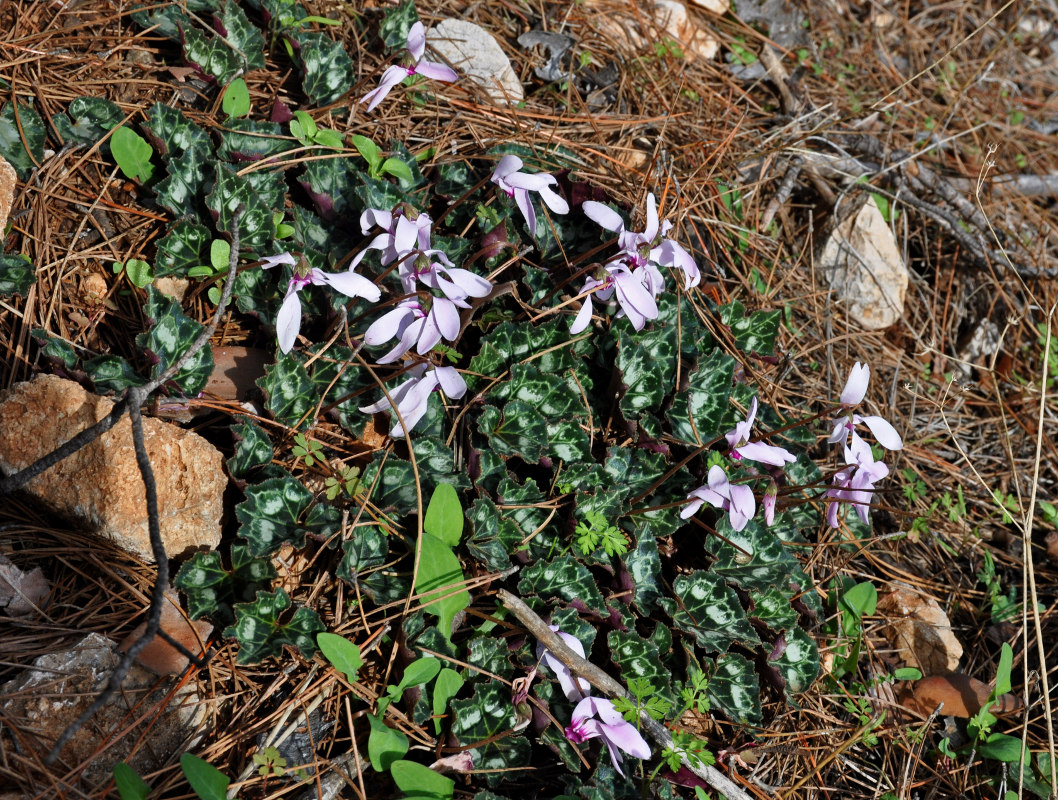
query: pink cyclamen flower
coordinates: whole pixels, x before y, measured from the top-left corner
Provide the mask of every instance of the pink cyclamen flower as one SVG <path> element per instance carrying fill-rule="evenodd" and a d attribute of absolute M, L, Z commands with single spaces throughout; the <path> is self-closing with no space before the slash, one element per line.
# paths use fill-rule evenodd
<path fill-rule="evenodd" d="M 708 475 L 708 484 L 692 491 L 688 497 L 689 503 L 680 511 L 680 517 L 686 519 L 694 515 L 705 502 L 717 508 L 729 512 L 730 523 L 734 531 L 742 531 L 755 514 L 756 507 L 753 492 L 749 486 L 732 484 L 723 468 L 717 464 L 710 468 Z"/>
<path fill-rule="evenodd" d="M 283 264 L 294 266 L 294 271 L 276 319 L 276 328 L 278 344 L 284 354 L 291 350 L 300 330 L 301 318 L 301 304 L 297 293 L 307 285 L 326 285 L 349 297 L 361 297 L 371 302 L 377 302 L 381 295 L 380 289 L 368 279 L 354 272 L 351 268 L 343 273 L 327 273 L 317 268 L 308 268 L 287 252 L 262 259 L 262 268 L 267 269 Z"/>
<path fill-rule="evenodd" d="M 861 423 L 865 424 L 881 445 L 890 450 L 902 450 L 902 439 L 893 426 L 882 417 L 872 415 L 864 416 L 850 413 L 835 419 L 832 432 L 827 442 L 847 444 L 850 436 L 854 436 L 854 426 Z M 840 397 L 841 404 L 850 409 L 860 403 L 865 397 L 870 377 L 869 365 L 855 362 Z"/>
<path fill-rule="evenodd" d="M 627 231 L 620 216 L 606 205 L 593 201 L 584 201 L 583 206 L 585 214 L 603 228 L 618 234 L 618 245 L 620 249 L 616 261 L 622 262 L 634 270 L 651 265 L 655 266 L 654 274 L 649 277 L 655 281 L 662 274 L 655 269 L 660 266 L 679 269 L 684 273 L 687 289 L 697 286 L 700 281 L 700 272 L 694 260 L 684 248 L 664 235 L 673 227 L 669 220 L 659 222 L 655 197 L 649 192 L 646 205 L 647 221 L 643 232 Z"/>
<path fill-rule="evenodd" d="M 467 389 L 466 383 L 459 372 L 453 367 L 437 367 L 421 363 L 410 369 L 411 378 L 389 392 L 390 397 L 395 401 L 404 425 L 398 420 L 389 434 L 395 438 L 403 438 L 406 434 L 404 424 L 409 430 L 414 428 L 427 411 L 429 397 L 435 390 L 442 390 L 446 396 L 455 399 L 462 397 Z M 359 408 L 363 413 L 375 413 L 391 408 L 390 400 L 385 396 L 375 404 Z"/>
<path fill-rule="evenodd" d="M 621 767 L 622 759 L 621 750 L 639 759 L 650 759 L 651 752 L 648 745 L 634 725 L 626 721 L 609 700 L 588 696 L 581 700 L 574 709 L 570 726 L 565 729 L 565 736 L 571 743 L 578 744 L 592 738 L 601 737 L 608 748 L 614 768 L 624 777 Z"/>
<path fill-rule="evenodd" d="M 426 355 L 442 338 L 453 342 L 459 335 L 460 319 L 456 304 L 446 298 L 421 299 L 416 296 L 399 302 L 397 307 L 383 315 L 370 326 L 365 333 L 364 340 L 366 345 L 378 345 L 396 338 L 399 343 L 376 362 L 380 364 L 386 364 L 395 361 L 414 347 L 419 355 Z"/>
<path fill-rule="evenodd" d="M 735 459 L 745 459 L 775 466 L 782 466 L 786 463 L 796 462 L 796 457 L 782 447 L 767 444 L 763 442 L 750 442 L 751 430 L 758 408 L 758 400 L 754 397 L 746 420 L 738 423 L 733 431 L 725 435 L 729 444 L 731 457 Z"/>
<path fill-rule="evenodd" d="M 869 523 L 869 508 L 873 497 L 874 483 L 889 475 L 888 467 L 884 463 L 874 461 L 870 446 L 853 432 L 851 436 L 851 445 L 845 445 L 845 459 L 847 466 L 834 475 L 833 487 L 826 492 L 826 497 L 832 499 L 827 511 L 827 518 L 829 526 L 837 529 L 839 509 L 841 502 L 851 503 L 864 523 Z"/>
<path fill-rule="evenodd" d="M 542 661 L 555 675 L 563 692 L 569 701 L 578 701 L 590 694 L 590 684 L 583 678 L 573 676 L 569 668 L 550 652 L 542 643 L 538 643 L 536 653 L 538 660 Z M 571 649 L 581 657 L 585 658 L 585 651 L 582 642 L 574 636 L 559 630 L 557 626 L 550 627 L 564 642 Z"/>
<path fill-rule="evenodd" d="M 579 294 L 585 294 L 581 308 L 569 329 L 572 334 L 579 333 L 588 327 L 593 312 L 592 297 L 608 301 L 615 293 L 621 308 L 617 316 L 627 316 L 636 330 L 641 330 L 648 320 L 656 319 L 659 313 L 657 305 L 651 293 L 626 265 L 611 263 L 602 268 L 599 278 L 594 276 L 587 278 Z"/>
<path fill-rule="evenodd" d="M 541 200 L 554 212 L 560 214 L 567 214 L 569 210 L 567 201 L 551 187 L 558 183 L 555 177 L 547 173 L 530 174 L 521 172 L 523 161 L 515 155 L 505 155 L 499 161 L 490 179 L 494 183 L 509 196 L 513 197 L 527 224 L 530 234 L 535 236 L 537 220 L 535 210 L 529 195 L 531 191 L 539 194 Z"/>
<path fill-rule="evenodd" d="M 383 228 L 383 232 L 375 236 L 365 249 L 356 255 L 351 263 L 353 267 L 357 266 L 370 250 L 382 250 L 381 264 L 385 266 L 418 250 L 429 250 L 430 244 L 432 221 L 428 214 L 419 213 L 413 220 L 399 210 L 395 213 L 377 209 L 367 209 L 361 214 L 360 223 L 362 232 L 365 236 L 375 227 Z"/>
<path fill-rule="evenodd" d="M 377 88 L 367 93 L 359 102 L 369 104 L 366 110 L 370 112 L 381 103 L 392 89 L 406 78 L 415 75 L 421 75 L 427 78 L 444 82 L 455 82 L 459 76 L 452 68 L 442 64 L 424 60 L 426 41 L 425 29 L 422 23 L 418 21 L 411 26 L 406 43 L 406 49 L 410 57 L 410 62 L 406 65 L 391 65 L 385 71 Z"/>

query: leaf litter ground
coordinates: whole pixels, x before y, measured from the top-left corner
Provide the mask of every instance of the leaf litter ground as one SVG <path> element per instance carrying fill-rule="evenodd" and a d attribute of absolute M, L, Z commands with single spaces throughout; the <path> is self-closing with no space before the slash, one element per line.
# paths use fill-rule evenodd
<path fill-rule="evenodd" d="M 826 612 L 809 631 L 820 650 L 823 673 L 790 703 L 769 685 L 743 718 L 721 688 L 757 674 L 744 649 L 717 666 L 712 714 L 690 709 L 680 721 L 717 751 L 739 750 L 725 762 L 751 794 L 785 796 L 989 796 L 1017 785 L 1016 771 L 993 759 L 936 757 L 942 725 L 900 716 L 891 703 L 905 685 L 882 682 L 901 662 L 874 611 L 845 631 L 837 600 L 852 583 L 908 584 L 941 601 L 963 646 L 962 670 L 987 682 L 995 677 L 1002 641 L 1015 646 L 1013 691 L 1027 694 L 1028 708 L 999 727 L 1042 751 L 1051 725 L 1040 701 L 1040 646 L 1054 635 L 1055 570 L 1045 551 L 1055 512 L 1040 506 L 1026 543 L 1011 520 L 1024 515 L 1033 484 L 1049 500 L 1058 465 L 1049 430 L 1052 401 L 1040 415 L 1046 311 L 1053 302 L 1050 177 L 1056 173 L 1053 123 L 1045 112 L 1055 73 L 1047 12 L 981 4 L 957 16 L 923 5 L 889 16 L 872 7 L 808 10 L 803 35 L 782 59 L 788 81 L 761 65 L 769 19 L 697 17 L 721 42 L 728 62 L 687 61 L 665 46 L 637 54 L 616 50 L 592 8 L 547 6 L 528 13 L 488 3 L 470 14 L 509 48 L 530 96 L 520 109 L 482 105 L 464 88 L 439 92 L 424 103 L 387 103 L 372 117 L 355 114 L 352 132 L 455 156 L 446 176 L 460 187 L 459 163 L 503 142 L 537 155 L 544 142 L 563 150 L 577 179 L 625 208 L 641 208 L 644 187 L 656 191 L 707 273 L 707 283 L 679 305 L 719 347 L 699 361 L 691 343 L 620 333 L 615 360 L 629 387 L 613 406 L 574 404 L 547 377 L 578 366 L 576 345 L 553 356 L 517 340 L 516 328 L 553 289 L 547 282 L 513 289 L 524 309 L 510 320 L 511 341 L 491 335 L 470 370 L 504 379 L 470 387 L 498 401 L 477 422 L 506 468 L 494 472 L 495 492 L 464 509 L 476 533 L 460 554 L 472 599 L 464 624 L 482 632 L 464 648 L 472 672 L 492 678 L 453 700 L 452 711 L 475 717 L 458 741 L 492 740 L 496 768 L 521 761 L 529 739 L 510 736 L 508 682 L 525 672 L 507 646 L 518 643 L 519 626 L 495 619 L 497 574 L 509 568 L 511 542 L 526 542 L 529 563 L 505 582 L 523 593 L 562 586 L 562 604 L 606 614 L 605 564 L 561 555 L 548 517 L 566 513 L 537 462 L 541 446 L 614 449 L 607 477 L 618 492 L 582 492 L 576 503 L 614 520 L 650 489 L 649 452 L 628 446 L 652 438 L 649 418 L 630 431 L 623 424 L 658 405 L 667 362 L 657 348 L 694 363 L 687 382 L 744 383 L 787 420 L 837 394 L 851 361 L 875 365 L 872 401 L 897 423 L 906 443 L 877 502 L 871 531 L 820 528 L 808 542 L 789 541 L 764 560 L 807 577 Z M 167 300 L 115 276 L 110 262 L 143 258 L 174 274 L 202 257 L 211 232 L 190 220 L 173 235 L 174 208 L 207 186 L 204 139 L 164 140 L 186 118 L 234 152 L 276 155 L 253 125 L 220 126 L 218 91 L 188 73 L 174 44 L 106 9 L 10 5 L 3 10 L 7 127 L 29 145 L 5 253 L 28 256 L 32 289 L 8 296 L 0 310 L 5 388 L 49 364 L 39 332 L 98 354 L 87 369 L 97 386 L 117 390 L 167 353 L 157 317 L 190 327 L 210 315 L 206 287 L 195 283 L 177 315 L 161 309 Z M 334 348 L 320 352 L 312 373 L 300 354 L 269 367 L 264 440 L 247 422 L 231 444 L 231 401 L 194 425 L 233 456 L 232 476 L 281 493 L 285 510 L 267 528 L 281 555 L 235 551 L 217 570 L 274 591 L 274 603 L 313 608 L 327 629 L 359 642 L 368 662 L 351 687 L 295 648 L 310 631 L 284 616 L 287 639 L 259 642 L 282 653 L 254 665 L 231 641 L 195 676 L 216 718 L 216 731 L 194 751 L 241 784 L 241 796 L 276 796 L 292 786 L 256 773 L 259 738 L 312 707 L 337 724 L 320 733 L 315 755 L 323 775 L 333 753 L 348 774 L 347 796 L 383 796 L 393 785 L 368 767 L 365 708 L 398 681 L 412 654 L 402 647 L 434 628 L 408 603 L 412 565 L 390 560 L 389 535 L 414 539 L 415 524 L 380 513 L 416 501 L 407 451 L 362 426 L 350 434 L 357 398 L 314 427 L 311 435 L 375 486 L 372 514 L 353 510 L 354 544 L 336 553 L 320 544 L 349 521 L 305 517 L 328 472 L 302 468 L 292 436 L 314 410 L 306 400 L 336 381 L 347 395 L 376 397 L 374 380 L 335 368 L 351 354 Z M 91 630 L 120 638 L 137 623 L 150 591 L 151 571 L 17 500 L 4 507 L 3 550 L 28 563 L 51 563 L 58 606 L 46 622 L 4 623 L 2 679 Z M 701 628 L 688 599 L 715 596 L 744 607 L 731 586 L 758 588 L 739 548 L 700 529 L 708 556 L 662 524 L 643 519 L 636 532 L 635 587 L 639 632 L 610 631 L 605 645 L 622 676 L 663 677 L 676 639 L 722 652 L 719 631 Z M 926 166 L 945 180 L 931 196 L 918 186 L 895 221 L 913 273 L 904 319 L 883 333 L 862 331 L 830 297 L 813 258 L 834 208 L 854 198 L 858 185 L 813 158 L 835 150 L 845 168 L 871 166 L 872 189 L 899 199 Z M 252 65 L 193 36 L 187 47 L 226 78 L 242 69 L 255 104 L 281 100 L 341 132 L 351 123 L 328 78 L 352 67 L 359 97 L 386 63 L 377 44 L 380 10 L 321 5 L 309 11 L 344 23 L 334 34 L 354 61 L 323 45 L 315 69 L 274 54 Z M 188 168 L 147 196 L 120 176 L 97 137 L 130 113 Z M 616 65 L 614 79 L 544 84 L 530 74 L 536 57 L 513 44 L 540 16 L 568 23 L 593 64 Z M 554 796 L 580 761 L 553 724 L 534 747 L 557 751 L 529 772 L 472 774 L 457 781 L 459 791 Z M 273 225 L 268 198 L 288 190 L 263 173 L 245 190 L 232 171 L 217 174 L 206 202 L 223 224 L 231 196 L 248 201 L 248 241 Z M 229 315 L 212 344 L 272 347 L 265 289 L 247 277 L 238 311 Z M 364 199 L 332 194 L 334 171 L 295 153 L 288 163 L 305 162 L 304 190 L 322 216 L 357 213 Z M 444 754 L 427 706 L 406 696 L 386 721 L 417 747 Z M 717 392 L 701 387 L 667 409 L 667 424 L 689 442 L 721 433 L 696 431 L 694 421 L 736 410 L 706 408 Z M 434 474 L 454 473 L 460 417 L 452 414 L 421 456 L 428 500 Z M 1 739 L 4 779 L 43 790 L 50 770 Z M 757 357 L 753 326 L 734 303 L 781 319 L 774 356 Z M 1042 608 L 1039 636 L 1018 611 L 1028 591 L 1021 564 L 1029 556 Z M 568 606 L 551 619 L 588 642 L 592 629 Z M 175 792 L 182 783 L 177 754 L 152 785 Z M 790 602 L 764 593 L 753 601 L 790 622 Z M 254 521 L 254 487 L 232 515 Z M 460 16 L 460 8 L 419 8 L 424 17 Z M 77 105 L 83 94 L 108 99 L 115 107 Z M 540 336 L 569 341 L 548 318 Z M 229 16 L 232 39 L 254 33 Z M 993 179 L 976 199 L 972 188 L 983 172 Z M 859 638 L 859 656 L 847 667 L 850 638 Z M 756 631 L 728 631 L 746 646 Z M 976 229 L 975 209 L 996 229 Z M 999 240 L 1013 262 L 993 259 Z M 55 148 L 56 134 L 83 147 Z M 952 186 L 972 208 L 944 196 Z M 1036 195 L 1004 188 L 1042 185 Z M 555 427 L 571 414 L 582 426 Z M 746 67 L 737 80 L 726 64 Z M 347 757 L 354 737 L 361 757 Z"/>

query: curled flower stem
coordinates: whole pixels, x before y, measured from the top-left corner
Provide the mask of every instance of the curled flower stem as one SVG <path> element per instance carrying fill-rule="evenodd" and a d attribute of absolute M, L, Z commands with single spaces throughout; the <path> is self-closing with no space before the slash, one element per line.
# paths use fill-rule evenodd
<path fill-rule="evenodd" d="M 620 683 L 597 667 L 577 654 L 551 629 L 547 623 L 519 598 L 505 590 L 499 589 L 498 596 L 503 605 L 521 622 L 523 626 L 575 675 L 583 678 L 596 688 L 612 697 L 629 697 L 628 693 Z M 748 794 L 719 770 L 710 766 L 700 766 L 690 763 L 686 756 L 682 756 L 682 765 L 730 800 L 752 800 Z M 654 742 L 663 749 L 671 748 L 673 743 L 671 733 L 660 723 L 642 711 L 640 719 L 643 728 Z"/>

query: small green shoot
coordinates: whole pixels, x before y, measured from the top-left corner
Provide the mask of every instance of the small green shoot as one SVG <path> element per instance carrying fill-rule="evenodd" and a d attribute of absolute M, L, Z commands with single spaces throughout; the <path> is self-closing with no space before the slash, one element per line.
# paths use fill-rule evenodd
<path fill-rule="evenodd" d="M 628 550 L 628 541 L 624 534 L 616 527 L 609 524 L 604 515 L 599 512 L 589 510 L 584 513 L 586 520 L 578 522 L 574 534 L 577 540 L 577 547 L 582 555 L 588 555 L 594 552 L 601 546 L 608 555 L 613 556 L 624 555 Z"/>
<path fill-rule="evenodd" d="M 286 772 L 287 760 L 282 757 L 277 748 L 273 746 L 269 746 L 259 753 L 252 755 L 252 761 L 258 765 L 258 774 L 265 778 L 272 777 L 282 777 Z"/>
<path fill-rule="evenodd" d="M 671 703 L 662 696 L 655 694 L 655 687 L 645 678 L 630 678 L 628 684 L 629 691 L 634 698 L 622 697 L 614 697 L 613 702 L 614 707 L 629 722 L 639 725 L 641 711 L 646 713 L 653 719 L 662 720 L 671 708 Z"/>
<path fill-rule="evenodd" d="M 409 183 L 413 181 L 413 176 L 407 164 L 395 157 L 384 157 L 376 144 L 370 139 L 364 136 L 354 134 L 351 139 L 353 145 L 368 164 L 368 173 L 375 178 L 381 178 L 385 173 Z"/>
<path fill-rule="evenodd" d="M 215 281 L 228 273 L 230 262 L 230 243 L 223 239 L 213 239 L 210 246 L 210 264 L 191 267 L 188 271 L 188 277 L 199 278 L 207 278 Z M 210 301 L 215 304 L 220 303 L 221 289 L 218 285 L 210 286 L 207 294 Z"/>
<path fill-rule="evenodd" d="M 352 466 L 343 466 L 338 469 L 338 477 L 332 476 L 327 477 L 325 481 L 325 496 L 329 501 L 333 501 L 342 493 L 351 498 L 355 497 L 360 488 L 360 468 Z"/>
<path fill-rule="evenodd" d="M 319 128 L 309 114 L 303 111 L 295 111 L 293 120 L 289 122 L 290 134 L 304 146 L 308 147 L 314 145 L 334 149 L 341 149 L 344 145 L 342 136 L 335 131 L 324 128 Z"/>
<path fill-rule="evenodd" d="M 296 459 L 303 459 L 305 463 L 306 467 L 311 467 L 318 462 L 322 463 L 324 460 L 322 444 L 315 440 L 306 438 L 304 434 L 298 433 L 294 438 L 295 443 L 292 449 L 292 452 Z"/>

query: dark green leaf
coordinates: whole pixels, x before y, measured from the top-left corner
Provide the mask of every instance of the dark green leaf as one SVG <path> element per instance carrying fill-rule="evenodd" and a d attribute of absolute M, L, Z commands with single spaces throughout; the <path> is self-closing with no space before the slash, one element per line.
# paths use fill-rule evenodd
<path fill-rule="evenodd" d="M 204 553 L 196 553 L 182 565 L 174 581 L 174 585 L 186 594 L 188 601 L 188 613 L 192 620 L 215 613 L 220 604 L 233 594 L 231 573 L 224 569 L 218 551 Z"/>
<path fill-rule="evenodd" d="M 280 625 L 279 616 L 291 606 L 290 597 L 281 588 L 273 593 L 258 591 L 253 602 L 234 605 L 236 623 L 224 631 L 224 636 L 237 639 L 240 645 L 237 661 L 238 665 L 253 663 L 279 654 L 284 645 L 296 646 L 307 657 L 314 653 L 316 635 L 325 629 L 318 616 L 308 608 L 299 607 L 288 625 Z"/>
<path fill-rule="evenodd" d="M 84 369 L 98 392 L 120 392 L 132 386 L 142 385 L 145 381 L 125 359 L 117 356 L 103 355 L 84 361 Z"/>
<path fill-rule="evenodd" d="M 544 597 L 558 597 L 568 602 L 579 601 L 591 610 L 606 613 L 605 603 L 589 570 L 570 555 L 557 557 L 552 562 L 542 561 L 533 564 L 522 571 L 518 590 L 522 594 L 534 594 Z"/>
<path fill-rule="evenodd" d="M 28 105 L 18 104 L 17 109 L 14 103 L 8 101 L 0 112 L 0 156 L 7 160 L 15 170 L 20 180 L 27 180 L 35 168 L 44 161 L 45 128 L 39 115 L 34 108 Z"/>
<path fill-rule="evenodd" d="M 701 571 L 696 571 L 690 574 L 678 576 L 673 585 L 677 600 L 666 598 L 659 601 L 672 617 L 676 627 L 694 635 L 699 646 L 709 651 L 724 652 L 735 642 L 751 647 L 759 643 L 759 638 L 750 624 L 735 592 L 725 584 L 720 576 Z"/>
<path fill-rule="evenodd" d="M 248 418 L 242 418 L 240 424 L 231 426 L 235 441 L 234 456 L 227 461 L 228 470 L 234 478 L 245 478 L 254 469 L 260 466 L 271 463 L 274 453 L 273 443 L 263 429 Z"/>
<path fill-rule="evenodd" d="M 342 543 L 344 556 L 337 569 L 338 577 L 354 587 L 363 572 L 380 566 L 386 562 L 388 550 L 388 541 L 382 530 L 374 524 L 360 524 L 353 528 L 350 537 Z"/>
<path fill-rule="evenodd" d="M 192 345 L 205 326 L 185 316 L 179 304 L 171 298 L 159 292 L 152 286 L 147 288 L 147 302 L 144 310 L 146 317 L 154 323 L 146 333 L 137 336 L 137 343 L 158 359 L 152 369 L 152 377 L 156 378 L 183 355 Z M 206 343 L 176 375 L 172 380 L 185 395 L 194 397 L 204 389 L 214 369 L 214 361 L 211 347 Z"/>
<path fill-rule="evenodd" d="M 188 220 L 178 220 L 170 226 L 166 235 L 158 241 L 155 262 L 156 274 L 160 277 L 174 275 L 180 277 L 186 276 L 189 269 L 204 263 L 211 240 L 210 232 L 205 226 Z"/>
<path fill-rule="evenodd" d="M 219 157 L 225 160 L 235 162 L 254 162 L 269 157 L 281 154 L 293 148 L 295 144 L 285 137 L 282 127 L 276 123 L 247 119 L 228 120 L 220 134 L 220 144 L 217 151 Z M 268 205 L 275 206 L 274 198 Z"/>
<path fill-rule="evenodd" d="M 351 89 L 355 80 L 355 71 L 353 63 L 343 46 L 323 33 L 301 32 L 296 37 L 300 46 L 299 57 L 303 69 L 302 86 L 304 93 L 314 105 L 323 106 L 337 101 Z"/>
<path fill-rule="evenodd" d="M 510 652 L 506 639 L 492 635 L 474 637 L 467 645 L 467 662 L 474 666 L 505 678 L 510 677 L 513 671 L 509 656 Z"/>
<path fill-rule="evenodd" d="M 715 707 L 720 709 L 734 722 L 744 725 L 759 725 L 762 718 L 759 683 L 755 669 L 747 659 L 737 654 L 726 654 L 717 659 L 715 673 L 709 678 L 708 695 Z"/>
<path fill-rule="evenodd" d="M 292 542 L 296 548 L 304 545 L 304 532 L 298 524 L 301 515 L 312 501 L 313 495 L 299 482 L 290 476 L 282 478 L 273 478 L 246 488 L 246 500 L 236 506 L 236 515 L 240 523 L 239 536 L 247 541 L 251 555 L 260 556 L 274 552 L 283 542 Z"/>
<path fill-rule="evenodd" d="M 240 6 L 235 2 L 229 0 L 223 4 L 219 18 L 225 32 L 225 37 L 236 53 L 245 71 L 264 68 L 266 64 L 264 53 L 266 46 L 265 38 L 256 26 L 252 24 Z M 247 97 L 247 112 L 249 107 Z"/>
<path fill-rule="evenodd" d="M 62 138 L 66 144 L 83 145 L 93 145 L 100 140 L 115 127 L 123 123 L 124 115 L 116 104 L 103 98 L 95 97 L 78 97 L 71 101 L 66 114 L 56 114 L 52 119 Z M 109 150 L 109 144 L 105 149 Z"/>
<path fill-rule="evenodd" d="M 778 669 L 784 680 L 787 697 L 806 691 L 818 675 L 820 665 L 818 647 L 813 639 L 799 627 L 792 627 L 784 633 L 786 646 L 778 660 L 768 662 Z"/>
<path fill-rule="evenodd" d="M 153 33 L 178 42 L 181 38 L 181 29 L 192 26 L 191 20 L 178 5 L 172 4 L 160 5 L 154 5 L 137 9 L 130 15 L 134 22 L 143 29 L 151 28 Z"/>
<path fill-rule="evenodd" d="M 258 379 L 257 384 L 266 396 L 266 407 L 276 420 L 292 428 L 314 424 L 314 420 L 309 419 L 309 414 L 319 403 L 319 398 L 314 384 L 303 365 L 304 357 L 295 353 L 280 354 L 275 364 L 265 367 L 265 377 Z"/>
<path fill-rule="evenodd" d="M 243 61 L 219 35 L 205 35 L 197 28 L 190 26 L 183 30 L 183 50 L 185 59 L 219 84 L 224 85 L 243 72 Z"/>
<path fill-rule="evenodd" d="M 653 695 L 663 698 L 673 704 L 676 702 L 676 695 L 671 686 L 671 668 L 662 664 L 657 647 L 652 642 L 633 632 L 612 631 L 607 638 L 613 661 L 620 668 L 622 681 L 626 686 L 632 678 L 646 679 L 653 687 Z"/>
<path fill-rule="evenodd" d="M 27 256 L 13 254 L 1 254 L 0 259 L 0 295 L 19 295 L 25 297 L 36 282 L 35 269 Z"/>
<path fill-rule="evenodd" d="M 736 360 L 715 348 L 709 355 L 699 361 L 699 365 L 688 374 L 688 389 L 675 394 L 668 416 L 673 435 L 685 442 L 699 445 L 708 443 L 730 428 L 730 405 L 729 401 Z"/>
<path fill-rule="evenodd" d="M 234 213 L 240 205 L 246 207 L 239 221 L 240 247 L 258 254 L 270 254 L 276 231 L 272 207 L 267 203 L 268 198 L 261 198 L 251 181 L 238 175 L 232 170 L 218 162 L 216 169 L 216 183 L 206 199 L 206 204 L 217 217 L 217 226 L 219 230 L 230 232 Z"/>
<path fill-rule="evenodd" d="M 468 745 L 510 730 L 514 725 L 515 713 L 511 700 L 509 688 L 495 682 L 474 685 L 474 695 L 468 700 L 452 700 L 452 732 L 463 746 Z M 475 769 L 498 769 L 518 767 L 527 764 L 531 749 L 527 737 L 514 736 L 500 739 L 479 751 L 475 763 Z"/>
<path fill-rule="evenodd" d="M 392 49 L 405 48 L 410 28 L 419 20 L 415 5 L 414 0 L 405 0 L 386 12 L 380 27 L 380 35 L 387 48 Z"/>
<path fill-rule="evenodd" d="M 530 463 L 536 463 L 545 452 L 548 439 L 545 419 L 535 408 L 521 401 L 513 401 L 506 404 L 502 412 L 494 406 L 486 405 L 478 421 L 478 430 L 488 436 L 491 447 L 502 456 L 517 455 Z"/>
<path fill-rule="evenodd" d="M 790 574 L 801 570 L 794 558 L 765 524 L 759 519 L 752 519 L 741 532 L 731 528 L 729 518 L 725 515 L 717 524 L 718 537 L 710 537 L 705 547 L 718 558 L 710 571 L 745 590 L 762 592 L 773 586 L 785 586 Z"/>
<path fill-rule="evenodd" d="M 773 354 L 782 314 L 781 310 L 767 312 L 763 311 L 752 312 L 749 316 L 741 317 L 742 309 L 740 304 L 735 303 L 718 308 L 721 319 L 730 326 L 737 346 L 744 352 L 765 355 Z"/>
<path fill-rule="evenodd" d="M 37 328 L 32 330 L 31 334 L 38 345 L 42 356 L 57 360 L 66 370 L 73 370 L 76 366 L 79 359 L 72 346 L 67 342 L 59 338 L 51 336 L 46 330 Z"/>
<path fill-rule="evenodd" d="M 639 534 L 637 538 L 637 547 L 624 557 L 625 565 L 629 572 L 634 586 L 633 600 L 642 614 L 651 614 L 657 605 L 657 600 L 662 593 L 660 557 L 656 539 L 652 536 Z"/>
<path fill-rule="evenodd" d="M 1016 762 L 1020 760 L 1022 749 L 1022 742 L 1020 738 L 1000 733 L 992 733 L 985 741 L 977 745 L 977 752 L 981 756 L 1003 762 Z"/>
<path fill-rule="evenodd" d="M 320 216 L 326 220 L 331 220 L 360 208 L 360 202 L 357 198 L 356 189 L 361 176 L 347 159 L 323 159 L 308 162 L 298 180 L 313 201 Z"/>

